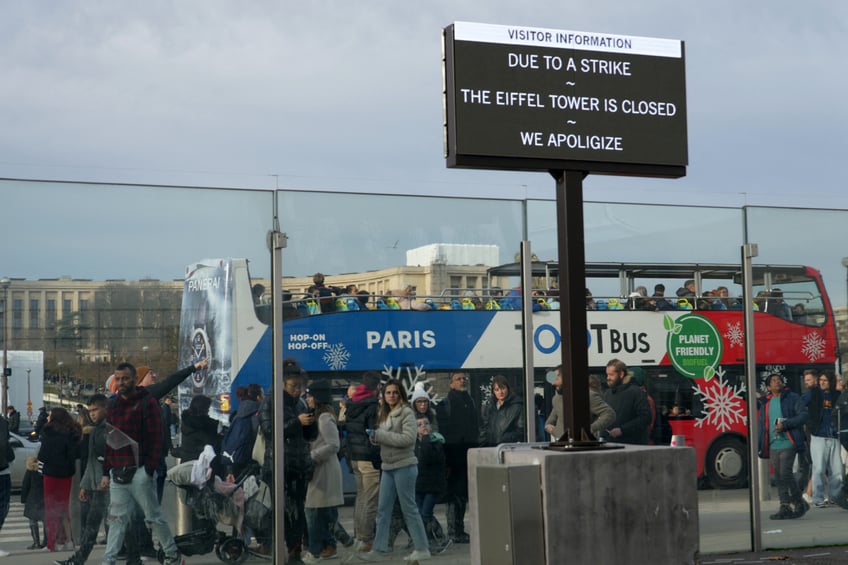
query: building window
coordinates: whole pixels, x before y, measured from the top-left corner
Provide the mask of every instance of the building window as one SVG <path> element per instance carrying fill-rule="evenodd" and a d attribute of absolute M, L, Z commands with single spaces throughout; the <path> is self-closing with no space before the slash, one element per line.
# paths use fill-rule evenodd
<path fill-rule="evenodd" d="M 19 337 L 22 335 L 23 321 L 23 300 L 14 298 L 13 303 L 12 337 Z"/>
<path fill-rule="evenodd" d="M 54 299 L 47 299 L 47 306 L 46 311 L 47 315 L 46 318 L 48 327 L 52 327 L 55 323 L 57 319 L 56 300 Z"/>
<path fill-rule="evenodd" d="M 68 316 L 71 312 L 72 304 L 72 300 L 70 299 L 63 299 L 62 302 L 62 310 L 63 318 Z"/>
<path fill-rule="evenodd" d="M 450 287 L 454 289 L 459 289 L 463 288 L 462 284 L 462 276 L 450 276 Z"/>
<path fill-rule="evenodd" d="M 29 311 L 30 327 L 32 329 L 39 329 L 39 313 L 40 315 L 39 306 L 40 304 L 38 299 L 31 299 L 30 302 L 30 313 Z"/>

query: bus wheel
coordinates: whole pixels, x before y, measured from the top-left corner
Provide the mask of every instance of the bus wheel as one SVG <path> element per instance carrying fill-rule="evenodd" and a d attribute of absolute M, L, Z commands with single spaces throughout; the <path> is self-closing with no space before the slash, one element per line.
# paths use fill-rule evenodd
<path fill-rule="evenodd" d="M 743 488 L 747 483 L 748 473 L 747 450 L 744 442 L 737 438 L 726 436 L 715 441 L 708 453 L 705 468 L 711 485 L 717 489 Z"/>

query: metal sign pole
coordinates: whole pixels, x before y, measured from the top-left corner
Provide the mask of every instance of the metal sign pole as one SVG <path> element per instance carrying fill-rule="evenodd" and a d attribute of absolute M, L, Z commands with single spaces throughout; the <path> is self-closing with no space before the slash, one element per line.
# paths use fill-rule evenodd
<path fill-rule="evenodd" d="M 582 442 L 584 433 L 589 434 L 590 420 L 588 401 L 588 346 L 586 333 L 587 329 L 584 233 L 582 183 L 587 173 L 579 171 L 552 171 L 556 184 L 556 199 L 558 242 L 558 269 L 560 293 L 560 314 L 563 393 L 563 405 L 565 429 L 570 432 L 570 439 Z"/>
<path fill-rule="evenodd" d="M 523 312 L 524 344 L 525 388 L 526 436 L 528 442 L 536 442 L 536 417 L 535 413 L 534 374 L 533 344 L 534 340 L 533 320 L 532 279 L 532 257 L 530 241 L 521 241 L 521 275 Z"/>
<path fill-rule="evenodd" d="M 282 365 L 283 353 L 282 267 L 282 249 L 287 246 L 287 236 L 279 230 L 277 194 L 275 190 L 273 201 L 274 217 L 273 229 L 268 236 L 271 249 L 272 270 L 271 285 L 273 312 L 272 338 L 273 344 L 273 375 L 272 382 L 274 410 L 274 536 L 273 543 L 275 562 L 285 563 L 288 553 L 285 536 L 284 519 L 285 514 L 284 439 L 284 404 L 283 369 Z"/>
<path fill-rule="evenodd" d="M 751 517 L 751 542 L 753 551 L 762 551 L 762 533 L 760 510 L 760 474 L 759 470 L 760 460 L 758 456 L 758 439 L 759 427 L 756 395 L 758 388 L 756 369 L 753 302 L 752 259 L 758 255 L 758 244 L 743 244 L 742 249 L 744 318 L 745 352 L 745 372 L 747 377 L 748 421 L 749 482 L 750 486 L 749 493 Z"/>

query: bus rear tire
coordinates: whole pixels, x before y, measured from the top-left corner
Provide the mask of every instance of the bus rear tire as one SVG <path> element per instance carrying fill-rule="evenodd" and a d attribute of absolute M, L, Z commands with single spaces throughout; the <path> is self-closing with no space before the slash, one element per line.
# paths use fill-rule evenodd
<path fill-rule="evenodd" d="M 730 436 L 725 436 L 716 440 L 710 448 L 705 463 L 706 474 L 712 487 L 716 489 L 726 489 L 743 488 L 747 485 L 748 477 L 748 465 L 746 444 L 741 439 Z"/>

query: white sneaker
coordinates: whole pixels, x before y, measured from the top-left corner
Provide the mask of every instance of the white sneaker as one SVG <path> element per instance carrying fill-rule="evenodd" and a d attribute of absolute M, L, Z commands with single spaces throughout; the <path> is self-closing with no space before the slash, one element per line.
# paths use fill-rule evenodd
<path fill-rule="evenodd" d="M 431 557 L 429 550 L 418 550 L 416 549 L 410 554 L 404 558 L 406 562 L 407 561 L 413 562 L 418 561 L 430 559 Z"/>
<path fill-rule="evenodd" d="M 813 500 L 811 496 L 805 492 L 802 495 L 803 500 L 809 504 L 813 504 Z"/>
<path fill-rule="evenodd" d="M 308 552 L 302 553 L 301 559 L 304 563 L 309 564 L 319 563 L 322 559 L 320 557 L 316 556 Z"/>
<path fill-rule="evenodd" d="M 2 549 L 0 549 L 0 558 L 9 556 L 10 554 L 10 552 Z"/>

